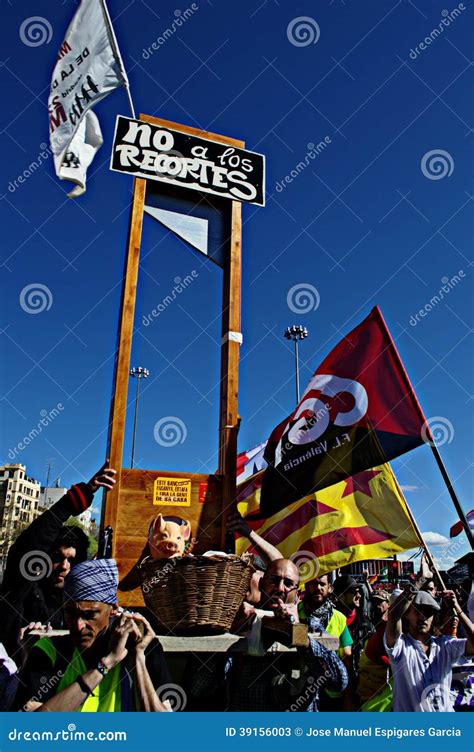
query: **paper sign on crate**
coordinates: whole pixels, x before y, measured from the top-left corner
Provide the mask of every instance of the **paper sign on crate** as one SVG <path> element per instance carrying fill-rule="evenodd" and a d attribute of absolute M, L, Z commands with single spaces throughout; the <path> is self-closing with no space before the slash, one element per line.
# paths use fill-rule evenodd
<path fill-rule="evenodd" d="M 191 480 L 178 477 L 157 477 L 154 482 L 153 505 L 159 505 L 189 507 L 191 504 Z"/>

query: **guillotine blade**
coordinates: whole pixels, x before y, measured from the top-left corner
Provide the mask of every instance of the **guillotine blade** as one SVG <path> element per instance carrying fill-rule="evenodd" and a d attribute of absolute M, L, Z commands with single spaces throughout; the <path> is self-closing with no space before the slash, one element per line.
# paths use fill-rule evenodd
<path fill-rule="evenodd" d="M 182 239 L 192 248 L 202 253 L 222 268 L 224 267 L 229 245 L 229 240 L 231 233 L 229 203 L 223 199 L 194 191 L 178 189 L 173 186 L 147 181 L 144 211 L 162 225 Z"/>
<path fill-rule="evenodd" d="M 173 232 L 202 253 L 208 256 L 208 220 L 202 218 L 156 208 L 145 205 L 144 210 L 148 214 L 157 220 L 168 229 Z"/>

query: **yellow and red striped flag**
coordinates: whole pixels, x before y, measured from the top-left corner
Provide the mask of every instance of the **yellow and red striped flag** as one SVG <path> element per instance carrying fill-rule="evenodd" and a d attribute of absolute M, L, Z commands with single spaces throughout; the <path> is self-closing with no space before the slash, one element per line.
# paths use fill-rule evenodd
<path fill-rule="evenodd" d="M 317 562 L 317 567 L 310 568 L 314 576 L 328 572 L 353 562 L 369 559 L 385 557 L 423 545 L 411 521 L 405 500 L 389 464 L 385 464 L 371 470 L 361 472 L 334 485 L 306 496 L 266 519 L 260 517 L 260 494 L 263 471 L 255 475 L 239 486 L 238 509 L 252 529 L 278 548 L 285 557 L 294 559 L 296 563 L 311 559 Z M 240 554 L 252 548 L 248 539 L 241 537 L 236 540 L 236 553 Z"/>

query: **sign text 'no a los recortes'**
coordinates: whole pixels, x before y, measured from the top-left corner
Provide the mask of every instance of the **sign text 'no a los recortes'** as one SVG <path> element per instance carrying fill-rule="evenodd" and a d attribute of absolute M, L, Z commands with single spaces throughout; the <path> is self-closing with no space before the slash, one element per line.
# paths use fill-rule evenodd
<path fill-rule="evenodd" d="M 265 160 L 263 155 L 170 129 L 162 126 L 118 116 L 110 166 L 112 170 L 152 180 L 169 183 L 231 199 L 264 206 L 265 201 L 264 192 Z"/>

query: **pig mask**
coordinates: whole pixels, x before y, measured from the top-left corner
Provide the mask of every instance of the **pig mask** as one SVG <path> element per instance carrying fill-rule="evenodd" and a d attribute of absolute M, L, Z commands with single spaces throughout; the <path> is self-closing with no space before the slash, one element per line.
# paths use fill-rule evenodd
<path fill-rule="evenodd" d="M 185 545 L 186 541 L 190 538 L 191 532 L 191 528 L 189 522 L 182 520 L 177 522 L 164 518 L 160 513 L 150 525 L 149 538 L 150 552 L 153 559 L 168 559 L 184 555 Z"/>

